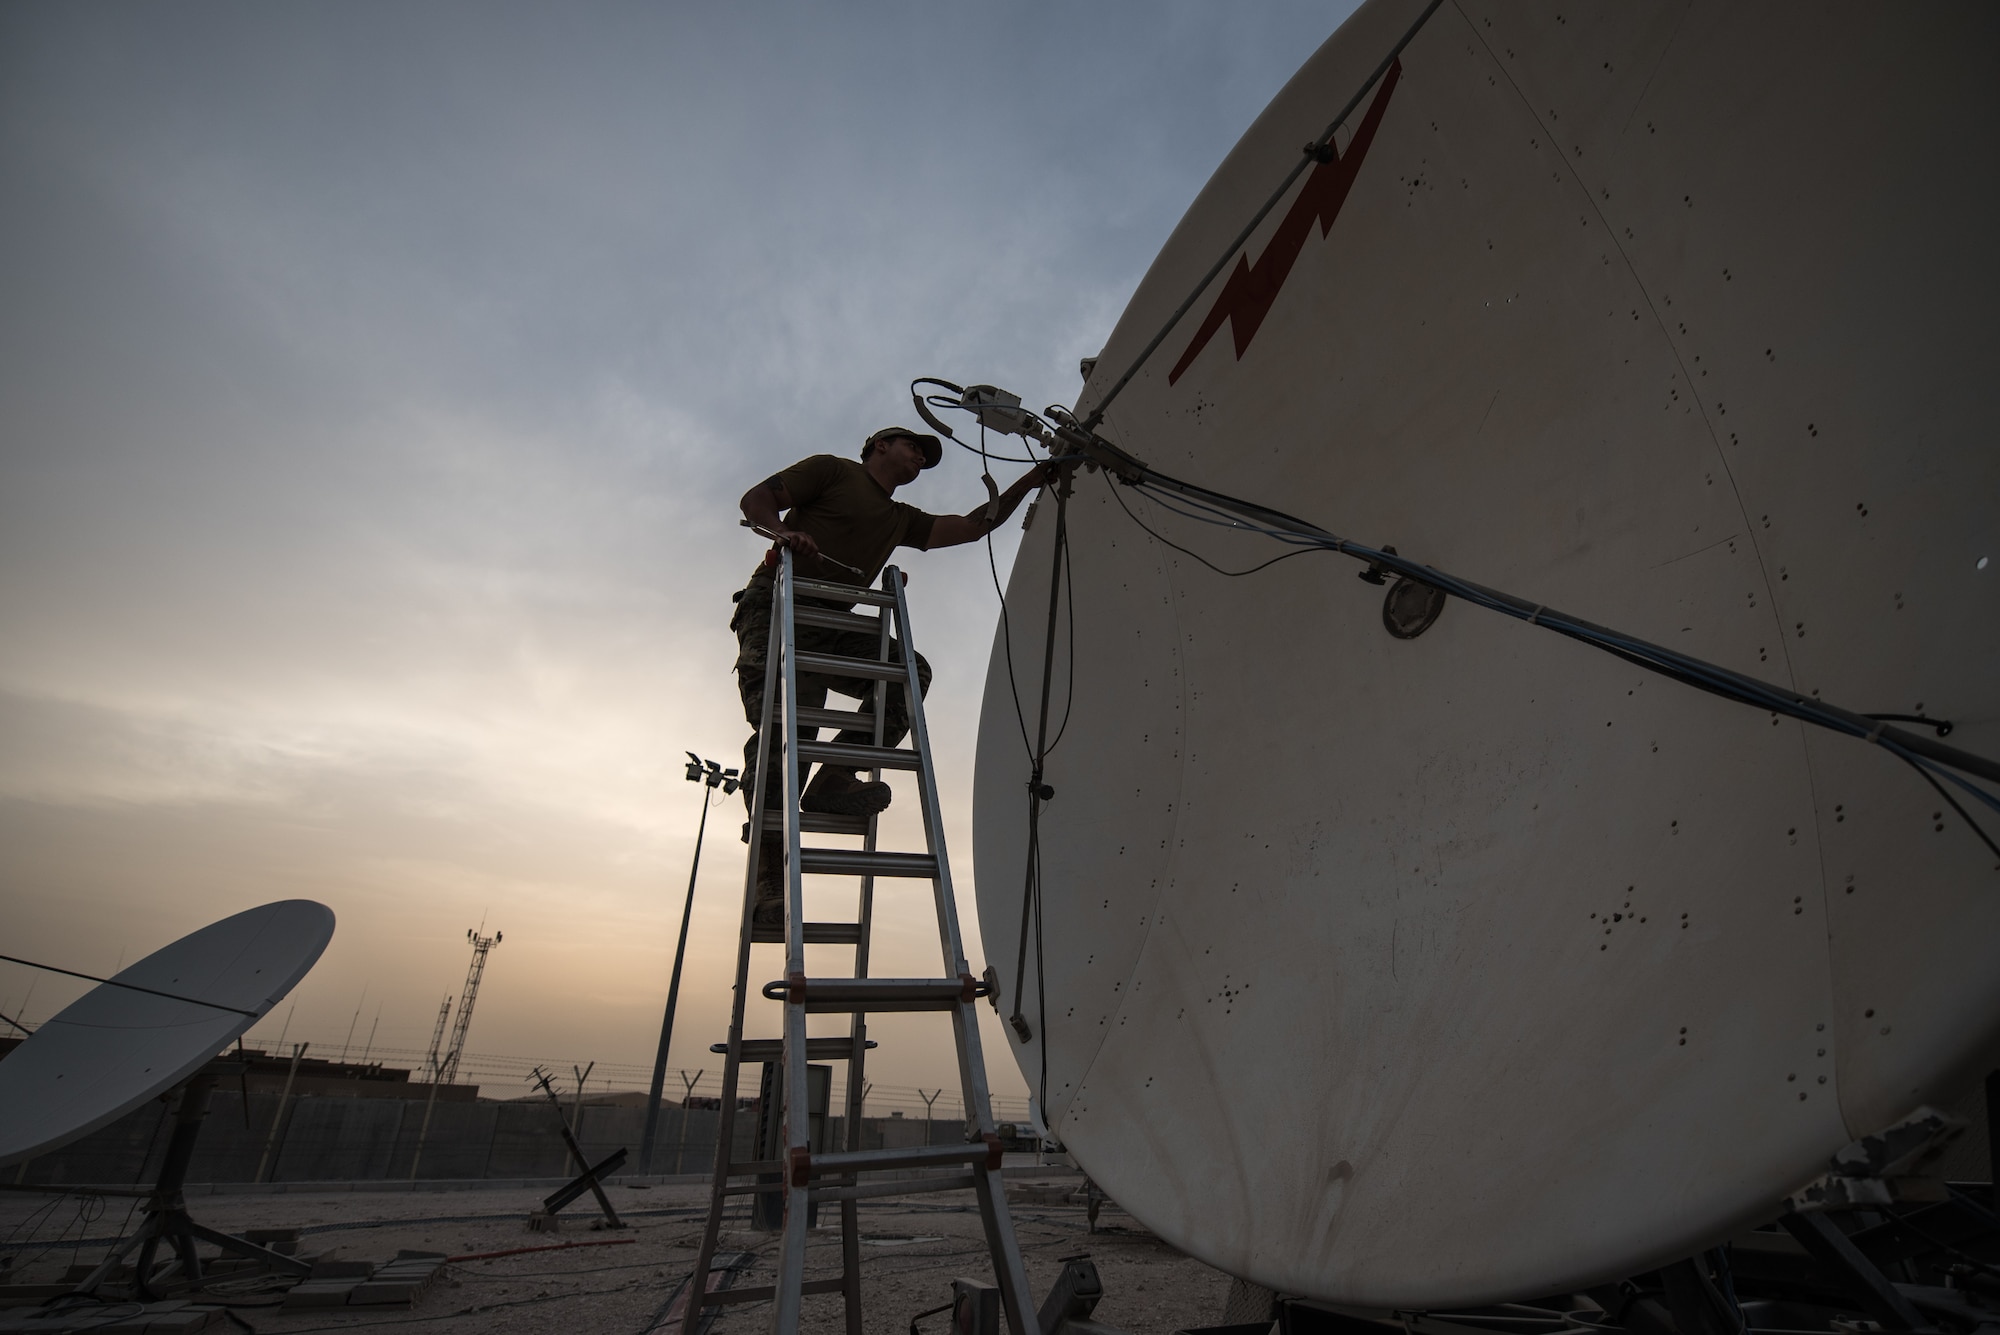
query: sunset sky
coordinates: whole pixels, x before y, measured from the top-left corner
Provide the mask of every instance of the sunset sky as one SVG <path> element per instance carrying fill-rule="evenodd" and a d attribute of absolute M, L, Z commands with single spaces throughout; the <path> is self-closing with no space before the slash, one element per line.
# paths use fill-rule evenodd
<path fill-rule="evenodd" d="M 650 1065 L 700 807 L 682 752 L 738 763 L 744 727 L 731 673 L 730 598 L 760 554 L 733 509 L 746 486 L 807 453 L 854 453 L 869 431 L 911 418 L 905 383 L 918 374 L 1007 385 L 1035 403 L 1068 400 L 1144 269 L 1218 160 L 1351 4 L 735 5 L 84 5 L 32 0 L 0 11 L 0 937 L 8 953 L 106 973 L 217 917 L 275 898 L 317 898 L 340 917 L 333 946 L 296 992 L 288 1036 L 335 1056 L 359 1009 L 354 1051 L 379 1011 L 376 1049 L 417 1050 L 465 970 L 467 927 L 500 928 L 469 1048 L 571 1063 Z M 969 805 L 976 714 L 997 606 L 982 546 L 904 558 L 920 645 L 938 671 L 930 715 L 975 971 Z M 711 816 L 673 1065 L 717 1068 L 743 870 L 734 802 Z M 885 1087 L 954 1084 L 944 1024 L 881 1024 L 872 1077 Z M 917 898 L 886 896 L 878 972 L 935 970 L 935 933 Z M 961 511 L 983 498 L 976 461 L 957 453 L 903 494 L 927 509 Z M 80 985 L 0 964 L 0 1011 L 46 1020 Z M 986 1040 L 997 1090 L 1023 1091 L 995 1024 Z M 1010 523 L 995 541 L 1003 579 L 1019 532 Z M 289 1004 L 255 1033 L 275 1040 Z"/>

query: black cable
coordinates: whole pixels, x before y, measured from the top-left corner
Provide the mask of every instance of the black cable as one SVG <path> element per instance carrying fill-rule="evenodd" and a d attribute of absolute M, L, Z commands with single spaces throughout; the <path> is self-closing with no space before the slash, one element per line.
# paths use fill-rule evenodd
<path fill-rule="evenodd" d="M 1047 1110 L 1048 1058 L 1045 953 L 1044 942 L 1045 916 L 1043 902 L 1043 881 L 1037 810 L 1036 817 L 1034 893 L 1035 911 L 1035 936 L 1038 1031 L 1042 1037 L 1038 1045 L 1038 1087 L 1035 1108 L 1039 1109 L 1042 1122 L 1046 1128 L 1048 1116 Z M 1034 798 L 1039 809 L 1040 797 Z"/>
<path fill-rule="evenodd" d="M 909 1322 L 909 1335 L 920 1335 L 918 1324 L 921 1320 L 934 1315 L 952 1310 L 957 1305 L 955 1301 L 915 1314 Z"/>
<path fill-rule="evenodd" d="M 1013 660 L 1009 609 L 1005 592 L 998 578 L 997 565 L 992 538 L 992 530 L 990 527 L 984 536 L 989 562 L 989 569 L 1000 607 L 1003 635 L 1003 645 L 1011 694 L 1024 751 L 1032 761 L 1033 750 L 1026 731 L 1024 713 L 1021 706 Z"/>
<path fill-rule="evenodd" d="M 1066 657 L 1067 669 L 1064 715 L 1055 737 L 1048 745 L 1044 758 L 1058 747 L 1066 730 L 1073 706 L 1076 656 L 1074 579 L 1071 563 L 1072 545 L 1065 541 L 1061 551 L 1064 573 L 1064 590 L 1067 607 L 1069 637 Z"/>
<path fill-rule="evenodd" d="M 1046 1120 L 1048 1047 L 1046 1039 L 1046 1003 L 1039 823 L 1042 804 L 1054 793 L 1044 782 L 1044 764 L 1048 751 L 1048 725 L 1055 639 L 1061 602 L 1061 584 L 1067 565 L 1067 501 L 1072 479 L 1062 478 L 1053 486 L 1057 508 L 1037 738 L 1029 781 L 1028 842 L 1013 1011 L 1008 1022 L 1024 1043 L 1031 1037 L 1022 1006 L 1031 913 L 1033 922 L 1037 970 L 1039 1080 L 1036 1094 Z M 1066 701 L 1065 725 L 1069 707 Z"/>
<path fill-rule="evenodd" d="M 1907 757 L 1902 758 L 1924 779 L 1979 838 L 1996 857 L 2000 859 L 2000 847 L 1945 788 L 1921 765 Z"/>
<path fill-rule="evenodd" d="M 1032 456 L 1020 458 L 991 454 L 982 446 L 975 449 L 945 428 L 942 434 L 961 448 L 980 455 L 983 460 L 989 459 L 1004 462 L 1035 464 L 1043 461 Z M 940 407 L 961 410 L 977 414 L 975 408 L 940 396 L 925 396 L 924 402 Z M 982 417 L 980 422 L 983 437 L 985 425 Z"/>
<path fill-rule="evenodd" d="M 0 1012 L 0 1021 L 4 1021 L 23 1035 L 32 1036 L 32 1031 L 15 1019 Z"/>
<path fill-rule="evenodd" d="M 1388 551 L 1352 542 L 1281 512 L 1161 474 L 1126 456 L 1118 462 L 1121 478 L 1171 509 L 1188 517 L 1303 545 L 1300 550 L 1328 550 L 1369 562 L 1373 572 L 1391 572 L 1485 608 L 1548 629 L 1705 692 L 1876 744 L 1920 771 L 1990 850 L 2000 857 L 2000 848 L 1937 780 L 1941 776 L 1999 812 L 2000 799 L 1951 770 L 2000 780 L 2000 763 L 1891 726 L 1878 717 L 1852 713 L 1807 696 L 1459 578 Z M 1183 510 L 1164 499 L 1168 495 L 1220 517 L 1213 519 Z M 1134 523 L 1151 532 L 1118 498 Z M 1938 728 L 1940 721 L 1927 718 L 1920 720 Z M 1196 555 L 1213 570 L 1227 573 Z M 1155 534 L 1177 550 L 1188 551 Z"/>
<path fill-rule="evenodd" d="M 1114 499 L 1138 527 L 1165 545 L 1190 557 L 1214 572 L 1227 577 L 1242 577 L 1256 573 L 1283 560 L 1325 549 L 1317 546 L 1306 547 L 1278 556 L 1242 571 L 1223 570 L 1199 554 L 1167 538 L 1141 520 L 1124 502 L 1117 486 L 1107 474 L 1106 480 Z"/>
<path fill-rule="evenodd" d="M 1935 719 L 1921 713 L 1867 713 L 1865 717 L 1880 721 L 1891 721 L 1912 722 L 1931 726 L 1939 738 L 1950 735 L 1955 726 L 1951 719 Z"/>
<path fill-rule="evenodd" d="M 1368 562 L 1376 571 L 1392 572 L 1478 605 L 1605 649 L 1623 649 L 1650 667 L 1677 669 L 1691 683 L 1709 691 L 1877 744 L 1898 755 L 1907 753 L 1999 811 L 2000 799 L 1948 771 L 1952 768 L 2000 782 L 2000 763 L 1920 736 L 1775 685 L 1447 573 L 1395 553 L 1340 538 L 1306 522 L 1256 504 L 1184 482 L 1139 465 L 1135 483 L 1150 493 L 1166 491 L 1192 503 L 1224 507 L 1240 517 L 1231 524 L 1284 541 L 1307 543 Z"/>
<path fill-rule="evenodd" d="M 97 983 L 242 1015 L 255 1019 L 261 1018 L 261 1013 L 198 999 L 48 965 L 0 953 L 0 960 Z"/>
<path fill-rule="evenodd" d="M 983 446 L 976 450 L 958 437 L 944 421 L 930 411 L 930 406 L 972 413 L 978 420 L 983 431 L 987 422 L 981 408 L 998 408 L 1002 405 L 968 403 L 964 401 L 965 389 L 951 382 L 933 377 L 918 377 L 910 383 L 913 405 L 922 419 L 942 436 L 966 450 L 1003 461 L 1033 464 L 1043 462 L 1033 457 L 989 456 Z M 1040 429 L 1039 439 L 1022 432 L 1031 449 L 1054 436 L 1049 424 L 1041 415 L 1015 405 L 1004 410 L 1017 413 Z M 936 395 L 918 394 L 917 387 L 926 384 L 939 386 L 961 396 L 958 400 Z"/>
<path fill-rule="evenodd" d="M 1029 832 L 1021 924 L 1011 1024 L 1026 1042 L 1022 1000 L 1031 920 L 1033 925 L 1037 974 L 1038 1021 L 1045 1026 L 1046 1008 L 1040 886 L 1039 808 L 1043 763 L 1054 744 L 1045 745 L 1039 756 L 1028 738 L 1013 660 L 1010 607 L 997 573 L 991 528 L 985 535 L 991 577 L 1000 605 L 1004 651 L 1011 696 L 1022 742 L 1031 766 Z M 1060 489 L 1069 484 L 1069 478 L 1059 478 L 1055 484 L 1058 514 L 1055 558 L 1067 583 L 1071 584 L 1069 678 L 1063 719 L 1055 740 L 1059 743 L 1068 723 L 1074 698 L 1074 597 L 1066 539 L 1065 502 Z M 1040 1048 L 1039 1104 L 1046 1122 L 1047 1051 L 1045 1041 Z M 1045 659 L 1052 653 L 1059 592 L 1052 594 Z M 983 462 L 988 456 L 985 445 L 986 425 L 981 418 L 979 451 Z M 1042 730 L 1046 737 L 1047 665 L 1045 661 Z"/>
<path fill-rule="evenodd" d="M 1092 430 L 1103 418 L 1106 410 L 1216 277 L 1238 253 L 1255 230 L 1289 190 L 1308 165 L 1319 162 L 1332 143 L 1337 130 L 1421 30 L 1443 1 L 1432 0 L 1322 133 L 1303 153 L 1276 189 L 1167 320 L 1081 424 L 1083 431 Z"/>

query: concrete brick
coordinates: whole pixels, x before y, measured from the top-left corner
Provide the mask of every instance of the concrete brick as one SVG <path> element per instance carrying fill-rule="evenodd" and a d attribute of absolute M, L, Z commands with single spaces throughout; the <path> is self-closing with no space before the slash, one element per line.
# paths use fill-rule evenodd
<path fill-rule="evenodd" d="M 353 1278 L 306 1280 L 289 1290 L 281 1306 L 283 1310 L 300 1310 L 346 1306 L 353 1290 L 363 1279 Z"/>

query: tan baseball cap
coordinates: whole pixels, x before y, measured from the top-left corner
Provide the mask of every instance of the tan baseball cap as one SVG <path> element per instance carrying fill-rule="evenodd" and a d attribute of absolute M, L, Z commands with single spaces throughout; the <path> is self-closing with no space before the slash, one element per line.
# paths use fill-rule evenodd
<path fill-rule="evenodd" d="M 924 469 L 935 467 L 942 459 L 941 441 L 937 436 L 916 431 L 905 427 L 891 426 L 877 431 L 866 439 L 863 452 L 864 458 L 877 443 L 898 437 L 910 439 L 919 446 L 925 457 Z"/>

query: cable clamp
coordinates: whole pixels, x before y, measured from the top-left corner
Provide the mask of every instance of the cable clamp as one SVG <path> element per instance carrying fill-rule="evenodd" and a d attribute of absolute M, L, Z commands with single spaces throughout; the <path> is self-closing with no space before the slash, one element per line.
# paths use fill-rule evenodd
<path fill-rule="evenodd" d="M 1386 584 L 1388 570 L 1380 559 L 1371 561 L 1367 569 L 1358 573 L 1357 577 L 1364 582 L 1379 586 Z M 1396 547 L 1385 544 L 1380 550 L 1385 555 L 1397 555 Z"/>
<path fill-rule="evenodd" d="M 1060 422 L 1050 451 L 1059 460 L 1071 456 L 1081 456 L 1083 460 L 1102 468 L 1131 485 L 1144 481 L 1149 471 L 1144 461 L 1106 440 L 1094 431 L 1086 431 L 1068 421 L 1065 415 Z"/>
<path fill-rule="evenodd" d="M 1528 620 L 1531 625 L 1540 625 L 1539 618 L 1547 609 L 1546 605 L 1537 605 Z"/>

